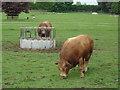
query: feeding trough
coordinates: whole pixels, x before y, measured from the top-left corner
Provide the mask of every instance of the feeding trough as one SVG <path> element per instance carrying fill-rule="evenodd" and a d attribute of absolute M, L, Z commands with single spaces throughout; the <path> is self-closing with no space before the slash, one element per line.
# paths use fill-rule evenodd
<path fill-rule="evenodd" d="M 44 49 L 55 48 L 56 46 L 55 29 L 54 27 L 21 27 L 20 30 L 20 48 L 25 49 Z M 40 32 L 42 32 L 43 29 L 45 33 L 44 37 L 43 35 L 42 37 L 42 33 L 40 33 L 38 35 L 38 28 Z M 50 33 L 49 32 L 49 36 L 47 35 L 48 29 Z"/>

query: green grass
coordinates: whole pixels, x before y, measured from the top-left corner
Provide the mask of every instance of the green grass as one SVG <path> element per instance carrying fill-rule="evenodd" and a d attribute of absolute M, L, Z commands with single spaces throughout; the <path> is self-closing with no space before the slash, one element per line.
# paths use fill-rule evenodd
<path fill-rule="evenodd" d="M 2 60 L 3 67 L 2 78 L 3 82 L 2 83 L 3 88 L 117 88 L 118 86 L 118 17 L 114 17 L 114 15 L 104 14 L 93 15 L 90 13 L 63 13 L 51 14 L 53 13 L 41 14 L 40 12 L 36 11 L 32 11 L 28 14 L 23 14 L 25 13 L 20 14 L 19 19 L 19 20 L 14 21 L 10 21 L 6 20 L 6 17 L 4 13 L 2 15 L 2 43 L 3 47 Z M 85 74 L 85 78 L 80 79 L 79 74 L 78 67 L 76 67 L 70 70 L 69 75 L 67 79 L 62 79 L 59 75 L 59 71 L 57 67 L 54 63 L 58 60 L 59 60 L 59 49 L 63 43 L 67 38 L 79 35 L 81 34 L 86 34 L 92 37 L 94 41 L 95 49 L 89 63 L 89 69 L 87 73 Z M 19 33 L 20 27 L 29 26 L 35 26 L 35 27 L 39 26 L 39 23 L 44 21 L 50 21 L 56 29 L 56 34 L 57 46 L 56 51 L 52 50 L 48 52 L 37 50 L 21 50 L 19 47 Z M 27 16 L 31 17 L 28 21 L 23 18 Z M 33 13 L 35 15 L 36 19 L 32 19 L 32 18 Z M 24 22 L 28 22 L 29 23 L 24 23 Z"/>

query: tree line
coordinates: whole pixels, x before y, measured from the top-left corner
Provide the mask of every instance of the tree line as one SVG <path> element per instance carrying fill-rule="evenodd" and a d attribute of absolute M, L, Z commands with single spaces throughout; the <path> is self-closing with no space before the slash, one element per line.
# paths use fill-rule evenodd
<path fill-rule="evenodd" d="M 81 5 L 81 4 L 80 2 L 75 5 L 72 5 L 73 2 L 39 2 L 35 3 L 35 4 L 31 2 L 30 4 L 29 2 L 28 8 L 33 9 L 41 9 L 46 10 L 50 12 L 83 12 L 81 11 L 86 12 L 90 11 L 95 12 L 100 12 L 107 13 L 120 14 L 120 2 L 98 2 L 98 5 Z"/>
<path fill-rule="evenodd" d="M 100 12 L 109 13 L 116 14 L 120 14 L 120 2 L 98 2 L 98 5 L 81 5 L 81 3 L 79 2 L 75 5 L 71 5 L 74 3 L 72 2 L 39 2 L 35 3 L 29 2 L 30 3 L 26 2 L 2 2 L 2 11 L 6 13 L 8 17 L 9 16 L 17 16 L 22 12 L 29 13 L 29 9 L 35 9 L 39 10 L 39 9 L 48 11 L 49 12 Z"/>

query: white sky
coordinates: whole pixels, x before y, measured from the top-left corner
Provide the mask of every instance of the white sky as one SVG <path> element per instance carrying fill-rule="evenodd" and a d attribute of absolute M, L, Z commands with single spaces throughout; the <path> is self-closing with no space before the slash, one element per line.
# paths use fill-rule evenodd
<path fill-rule="evenodd" d="M 77 4 L 75 3 L 80 2 L 81 4 L 92 5 L 98 5 L 98 4 L 96 0 L 73 0 L 73 4 Z"/>

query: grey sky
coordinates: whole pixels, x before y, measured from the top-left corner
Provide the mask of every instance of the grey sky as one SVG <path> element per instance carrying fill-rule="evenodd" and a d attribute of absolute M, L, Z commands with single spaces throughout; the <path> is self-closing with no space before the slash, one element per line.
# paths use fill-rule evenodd
<path fill-rule="evenodd" d="M 72 4 L 77 4 L 75 3 L 80 2 L 81 4 L 92 5 L 98 5 L 97 1 L 95 0 L 73 0 L 74 3 Z"/>

